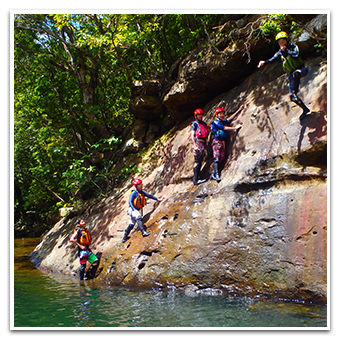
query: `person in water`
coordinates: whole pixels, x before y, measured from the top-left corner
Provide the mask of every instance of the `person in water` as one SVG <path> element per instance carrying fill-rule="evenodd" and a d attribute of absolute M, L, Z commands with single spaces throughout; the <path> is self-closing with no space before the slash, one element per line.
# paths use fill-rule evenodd
<path fill-rule="evenodd" d="M 99 259 L 93 253 L 90 247 L 92 242 L 90 234 L 86 227 L 86 223 L 83 218 L 79 218 L 76 223 L 76 227 L 73 233 L 70 238 L 70 241 L 78 246 L 78 253 L 80 264 L 79 277 L 81 281 L 88 278 L 85 274 L 86 265 L 87 261 L 90 262 L 92 267 L 96 267 L 99 263 Z"/>
<path fill-rule="evenodd" d="M 221 107 L 216 108 L 215 113 L 217 119 L 214 120 L 212 124 L 211 130 L 213 138 L 212 142 L 213 160 L 214 160 L 213 167 L 213 171 L 211 175 L 211 179 L 219 182 L 221 181 L 219 173 L 221 165 L 225 161 L 226 157 L 226 143 L 228 139 L 229 135 L 229 131 L 235 131 L 239 130 L 242 126 L 242 124 L 238 124 L 234 127 L 228 126 L 229 123 L 238 115 L 239 115 L 244 107 L 244 105 L 241 105 L 238 110 L 228 117 L 228 119 L 225 119 L 225 110 Z"/>
<path fill-rule="evenodd" d="M 207 151 L 207 140 L 209 133 L 209 128 L 207 124 L 203 120 L 203 109 L 198 108 L 194 111 L 195 121 L 191 123 L 191 138 L 194 150 L 194 162 L 195 162 L 193 170 L 194 175 L 193 182 L 196 185 L 201 184 L 207 180 L 199 179 L 202 163 L 206 155 Z"/>
<path fill-rule="evenodd" d="M 123 238 L 121 243 L 125 243 L 128 239 L 129 233 L 133 228 L 136 222 L 138 228 L 142 233 L 143 238 L 151 234 L 144 229 L 143 218 L 141 213 L 141 209 L 145 206 L 146 201 L 145 197 L 158 201 L 162 201 L 163 198 L 158 199 L 158 198 L 143 191 L 143 182 L 139 179 L 133 179 L 132 184 L 136 187 L 131 193 L 129 199 L 129 203 L 128 214 L 130 217 L 129 225 L 125 230 Z"/>
<path fill-rule="evenodd" d="M 300 117 L 300 120 L 304 119 L 310 110 L 297 95 L 298 91 L 299 91 L 300 79 L 306 76 L 308 72 L 308 70 L 305 66 L 299 54 L 299 50 L 298 46 L 294 43 L 288 43 L 288 34 L 285 32 L 281 32 L 277 34 L 275 39 L 278 43 L 280 48 L 278 52 L 275 53 L 273 57 L 265 61 L 263 60 L 259 61 L 258 68 L 275 61 L 281 59 L 283 66 L 283 70 L 288 74 L 290 99 L 303 109 L 303 113 Z"/>

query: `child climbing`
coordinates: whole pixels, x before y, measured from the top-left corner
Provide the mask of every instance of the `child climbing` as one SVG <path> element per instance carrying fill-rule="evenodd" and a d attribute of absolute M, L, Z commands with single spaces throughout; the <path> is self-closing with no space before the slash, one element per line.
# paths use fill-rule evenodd
<path fill-rule="evenodd" d="M 300 117 L 300 120 L 304 119 L 310 110 L 297 95 L 299 89 L 300 79 L 306 76 L 308 72 L 308 70 L 305 66 L 299 54 L 298 46 L 294 43 L 288 43 L 288 34 L 285 32 L 281 32 L 276 35 L 275 40 L 278 42 L 280 49 L 279 51 L 275 53 L 273 57 L 265 61 L 263 60 L 259 61 L 258 68 L 275 61 L 280 58 L 283 64 L 283 70 L 288 74 L 290 99 L 303 109 L 303 112 Z"/>
<path fill-rule="evenodd" d="M 218 107 L 215 112 L 217 119 L 213 120 L 211 131 L 213 136 L 212 145 L 213 157 L 214 161 L 213 166 L 213 171 L 210 178 L 219 182 L 221 181 L 219 173 L 220 169 L 220 165 L 225 161 L 226 155 L 226 142 L 229 135 L 229 131 L 233 131 L 238 130 L 242 127 L 242 124 L 237 124 L 234 128 L 227 125 L 238 115 L 239 115 L 244 107 L 244 105 L 241 105 L 238 110 L 227 119 L 225 119 L 225 111 L 222 107 Z"/>
<path fill-rule="evenodd" d="M 130 217 L 130 221 L 128 226 L 125 230 L 123 238 L 121 243 L 125 243 L 128 239 L 128 235 L 133 228 L 136 222 L 139 230 L 141 230 L 143 238 L 151 234 L 145 231 L 143 224 L 143 218 L 141 213 L 141 209 L 145 206 L 146 201 L 145 197 L 150 198 L 157 201 L 161 201 L 164 199 L 162 198 L 159 199 L 143 191 L 143 182 L 139 179 L 134 179 L 131 183 L 135 186 L 135 190 L 132 191 L 129 198 L 129 203 L 128 214 Z"/>
<path fill-rule="evenodd" d="M 203 179 L 199 179 L 202 163 L 206 155 L 207 147 L 207 140 L 209 133 L 209 128 L 207 124 L 203 120 L 203 116 L 204 114 L 202 109 L 198 108 L 194 111 L 195 121 L 191 123 L 191 139 L 193 144 L 194 152 L 194 160 L 195 164 L 193 169 L 194 175 L 193 184 L 197 185 L 207 181 Z"/>
<path fill-rule="evenodd" d="M 92 242 L 90 234 L 86 227 L 86 223 L 83 218 L 79 218 L 76 223 L 76 227 L 73 233 L 70 238 L 70 241 L 74 243 L 78 246 L 78 253 L 80 264 L 79 277 L 81 281 L 85 279 L 91 279 L 95 276 L 95 272 L 99 265 L 99 259 L 92 251 L 90 247 Z M 85 275 L 86 263 L 87 261 L 91 263 L 90 268 Z M 87 274 L 91 272 L 91 277 Z"/>

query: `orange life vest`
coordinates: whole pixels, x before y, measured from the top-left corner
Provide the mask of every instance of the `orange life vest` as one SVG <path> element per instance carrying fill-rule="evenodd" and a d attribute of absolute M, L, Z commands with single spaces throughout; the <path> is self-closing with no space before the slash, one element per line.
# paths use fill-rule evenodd
<path fill-rule="evenodd" d="M 138 209 L 140 209 L 144 207 L 145 205 L 146 200 L 145 199 L 145 195 L 143 193 L 136 191 L 138 195 L 138 197 L 133 200 L 133 205 Z"/>
<path fill-rule="evenodd" d="M 91 243 L 91 237 L 89 231 L 86 229 L 77 228 L 74 230 L 78 232 L 78 243 L 80 243 L 82 245 L 90 245 Z"/>

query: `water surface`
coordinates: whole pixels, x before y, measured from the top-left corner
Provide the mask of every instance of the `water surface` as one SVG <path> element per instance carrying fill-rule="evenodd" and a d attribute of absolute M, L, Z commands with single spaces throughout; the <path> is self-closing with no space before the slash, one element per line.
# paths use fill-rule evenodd
<path fill-rule="evenodd" d="M 105 328 L 114 327 L 146 327 L 150 328 L 159 327 L 165 328 L 190 327 L 286 327 L 308 327 L 327 328 L 327 306 L 318 304 L 275 301 L 256 301 L 252 299 L 209 295 L 184 294 L 177 291 L 162 292 L 157 290 L 145 291 L 134 291 L 118 288 L 97 286 L 95 281 L 80 284 L 78 278 L 41 273 L 29 261 L 28 255 L 37 243 L 37 239 L 21 239 L 15 241 L 14 304 L 14 327 L 35 327 L 40 328 L 49 327 L 101 327 Z"/>

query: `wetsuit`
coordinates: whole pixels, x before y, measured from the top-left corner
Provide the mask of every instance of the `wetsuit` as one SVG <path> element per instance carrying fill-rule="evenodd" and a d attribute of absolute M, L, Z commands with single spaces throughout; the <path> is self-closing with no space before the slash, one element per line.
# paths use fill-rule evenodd
<path fill-rule="evenodd" d="M 228 119 L 221 120 L 217 119 L 213 121 L 211 130 L 213 136 L 212 147 L 214 163 L 214 167 L 213 171 L 211 175 L 211 179 L 213 179 L 219 182 L 221 180 L 219 176 L 219 167 L 221 163 L 225 160 L 226 156 L 226 142 L 229 136 L 229 132 L 223 129 L 228 125 Z"/>
<path fill-rule="evenodd" d="M 190 129 L 195 132 L 195 141 L 198 148 L 194 150 L 194 155 L 195 165 L 193 170 L 194 172 L 194 184 L 199 184 L 205 182 L 205 180 L 199 180 L 199 177 L 201 169 L 202 163 L 206 155 L 207 151 L 207 146 L 208 128 L 207 124 L 203 121 L 197 120 L 193 122 L 192 121 Z"/>

